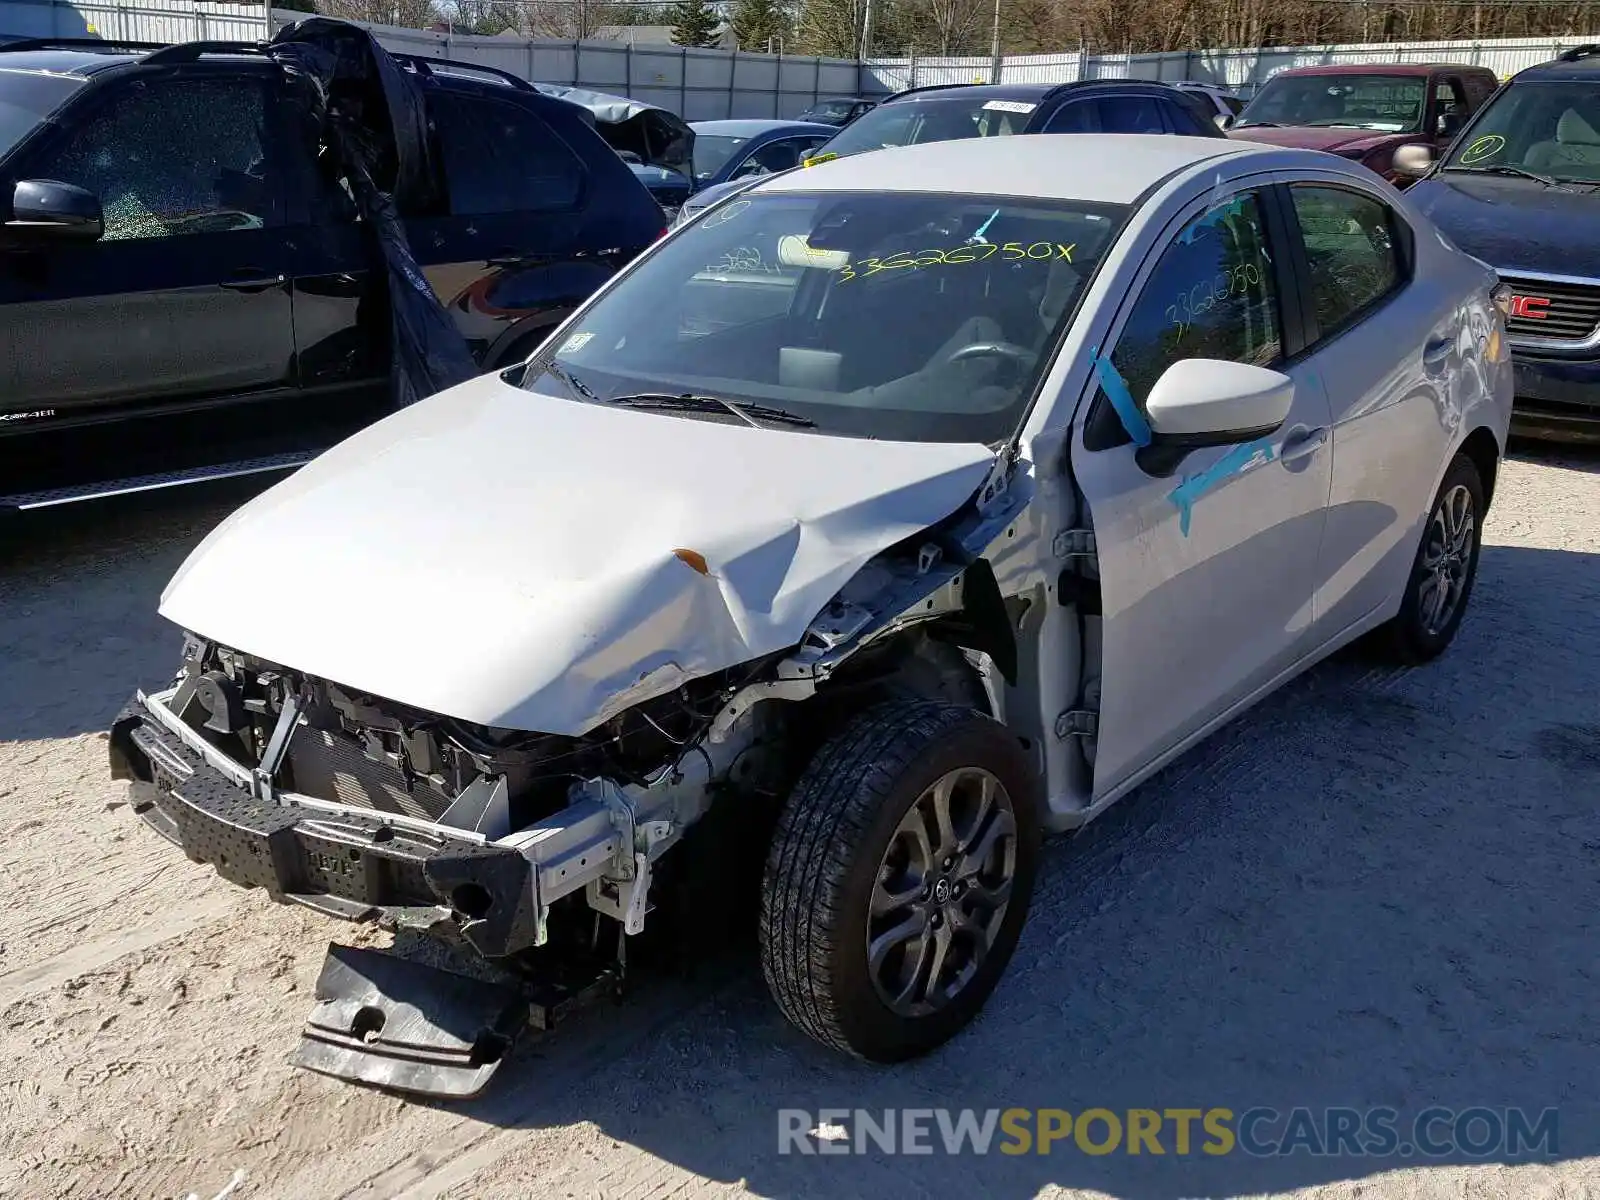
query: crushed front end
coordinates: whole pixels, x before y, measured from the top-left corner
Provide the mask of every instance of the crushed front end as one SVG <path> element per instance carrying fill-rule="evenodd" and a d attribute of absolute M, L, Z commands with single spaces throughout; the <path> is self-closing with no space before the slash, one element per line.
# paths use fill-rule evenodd
<path fill-rule="evenodd" d="M 534 1026 L 548 1026 L 562 1006 L 620 978 L 623 936 L 643 929 L 655 861 L 702 815 L 714 792 L 738 779 L 755 787 L 761 739 L 741 734 L 713 742 L 705 736 L 720 709 L 751 672 L 722 673 L 633 706 L 581 738 L 481 727 L 363 694 L 191 637 L 176 681 L 162 692 L 136 695 L 111 727 L 112 776 L 130 781 L 133 808 L 149 826 L 225 879 L 331 915 L 418 930 L 467 947 L 529 984 L 517 990 Z M 499 1055 L 485 1062 L 482 1038 L 505 1039 L 509 1018 L 503 994 L 469 1022 L 477 1032 L 461 1041 L 459 1015 L 420 1019 L 434 1005 L 394 991 L 396 971 L 415 970 L 415 989 L 436 997 L 450 992 L 429 969 L 392 960 L 359 972 L 347 947 L 334 947 L 319 983 L 319 1008 L 306 1030 L 301 1063 L 339 1076 L 440 1095 L 467 1095 L 481 1088 Z M 401 1042 L 385 1043 L 384 1026 L 409 1030 Z M 579 958 L 594 969 L 573 971 Z"/>
<path fill-rule="evenodd" d="M 641 923 L 650 863 L 704 811 L 710 785 L 752 746 L 740 738 L 702 746 L 703 735 L 740 680 L 719 674 L 624 711 L 582 738 L 482 727 L 375 698 L 191 637 L 177 681 L 163 692 L 136 695 L 111 729 L 112 775 L 131 781 L 134 806 L 150 826 L 228 880 L 350 919 L 384 914 L 403 924 L 444 925 L 485 957 L 500 958 L 545 944 L 553 906 L 578 892 L 633 933 Z"/>

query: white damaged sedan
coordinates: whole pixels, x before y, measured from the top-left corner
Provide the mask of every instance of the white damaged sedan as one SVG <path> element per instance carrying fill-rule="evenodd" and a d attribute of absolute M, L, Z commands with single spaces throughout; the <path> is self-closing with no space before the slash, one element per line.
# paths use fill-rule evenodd
<path fill-rule="evenodd" d="M 1367 170 L 1321 154 L 1206 138 L 1075 135 L 939 143 L 848 158 L 767 180 L 677 229 L 577 311 L 527 364 L 438 394 L 359 433 L 233 514 L 194 551 L 164 593 L 160 612 L 190 635 L 175 681 L 130 703 L 112 731 L 112 764 L 149 824 L 230 880 L 347 917 L 377 916 L 454 939 L 532 981 L 476 1006 L 450 977 L 334 947 L 299 1061 L 316 1069 L 418 1091 L 465 1095 L 482 1086 L 520 1022 L 549 1021 L 579 960 L 596 980 L 616 980 L 628 937 L 676 912 L 675 890 L 698 890 L 724 911 L 758 910 L 762 967 L 776 1001 L 793 1023 L 830 1046 L 881 1062 L 926 1052 L 963 1028 L 994 989 L 1024 925 L 1042 835 L 1078 827 L 1199 740 L 1329 652 L 1371 631 L 1402 661 L 1421 664 L 1447 648 L 1467 607 L 1510 414 L 1511 371 L 1496 280 Z M 696 856 L 722 826 L 741 833 Z"/>

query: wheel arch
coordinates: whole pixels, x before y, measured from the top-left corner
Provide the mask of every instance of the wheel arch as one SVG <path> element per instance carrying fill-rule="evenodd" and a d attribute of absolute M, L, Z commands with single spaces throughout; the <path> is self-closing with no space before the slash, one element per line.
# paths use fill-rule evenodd
<path fill-rule="evenodd" d="M 1486 426 L 1478 426 L 1463 441 L 1458 452 L 1467 456 L 1477 469 L 1483 489 L 1485 509 L 1492 504 L 1499 463 L 1501 458 L 1501 447 L 1491 430 Z"/>

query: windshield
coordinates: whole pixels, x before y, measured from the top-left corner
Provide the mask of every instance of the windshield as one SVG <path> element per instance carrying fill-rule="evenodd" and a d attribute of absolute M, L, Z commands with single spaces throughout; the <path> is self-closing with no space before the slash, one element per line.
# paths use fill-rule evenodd
<path fill-rule="evenodd" d="M 1084 288 L 1119 227 L 1125 208 L 1095 204 L 939 194 L 882 193 L 762 194 L 735 199 L 661 245 L 591 307 L 554 350 L 558 373 L 539 370 L 547 356 L 536 359 L 522 385 L 602 403 L 637 395 L 716 397 L 762 410 L 827 433 L 911 441 L 998 442 L 1010 436 L 1025 410 L 1058 329 L 1072 317 Z M 724 404 L 709 416 L 703 407 L 687 414 L 700 419 L 731 419 Z"/>
<path fill-rule="evenodd" d="M 1333 75 L 1279 76 L 1267 82 L 1241 113 L 1237 126 L 1264 125 L 1315 127 L 1346 127 L 1385 132 L 1413 132 L 1421 129 L 1428 81 L 1425 76 L 1339 74 Z"/>
<path fill-rule="evenodd" d="M 709 179 L 722 169 L 740 146 L 749 139 L 740 137 L 698 134 L 692 152 L 694 173 L 697 180 L 704 181 Z"/>
<path fill-rule="evenodd" d="M 887 103 L 867 112 L 814 152 L 818 155 L 829 154 L 839 156 L 890 147 L 964 138 L 1008 135 L 1022 133 L 1037 105 L 1026 101 L 954 95 Z"/>
<path fill-rule="evenodd" d="M 1600 83 L 1575 81 L 1515 83 L 1487 105 L 1468 134 L 1457 140 L 1442 167 L 1447 171 L 1485 171 L 1500 167 L 1514 167 L 1564 181 L 1600 183 Z"/>
<path fill-rule="evenodd" d="M 0 70 L 0 158 L 4 156 L 46 117 L 58 107 L 84 83 L 83 79 L 31 74 Z"/>

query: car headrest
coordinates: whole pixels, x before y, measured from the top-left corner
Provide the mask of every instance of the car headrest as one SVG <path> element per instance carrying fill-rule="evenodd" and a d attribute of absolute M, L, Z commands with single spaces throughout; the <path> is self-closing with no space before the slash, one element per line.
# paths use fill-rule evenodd
<path fill-rule="evenodd" d="M 1564 144 L 1600 145 L 1600 133 L 1572 108 L 1567 108 L 1559 119 L 1556 130 L 1556 141 Z"/>
<path fill-rule="evenodd" d="M 811 247 L 803 236 L 790 234 L 780 238 L 778 247 L 779 261 L 783 266 L 841 271 L 850 261 L 850 255 L 847 251 L 819 249 Z"/>

